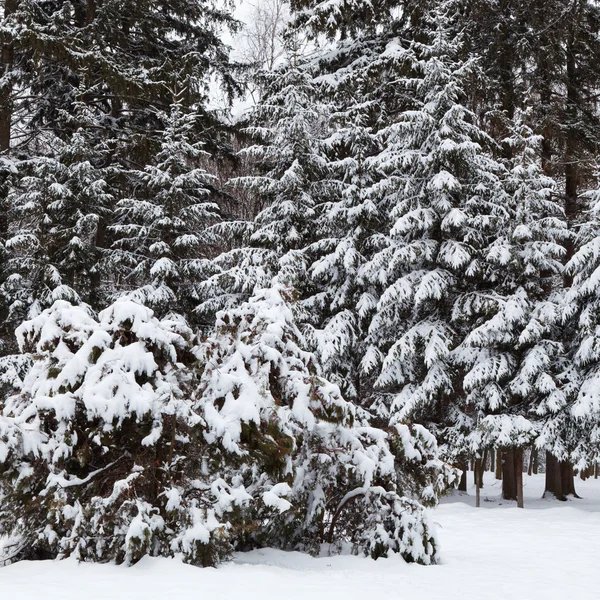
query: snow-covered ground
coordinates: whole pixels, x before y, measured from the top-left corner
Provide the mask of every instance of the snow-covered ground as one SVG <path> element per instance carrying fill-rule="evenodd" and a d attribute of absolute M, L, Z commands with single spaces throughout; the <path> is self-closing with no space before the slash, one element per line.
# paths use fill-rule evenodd
<path fill-rule="evenodd" d="M 576 487 L 582 499 L 562 503 L 552 500 L 542 500 L 543 476 L 525 477 L 525 510 L 499 499 L 500 487 L 491 477 L 486 478 L 481 509 L 474 509 L 474 495 L 454 495 L 433 511 L 442 545 L 442 565 L 431 567 L 405 564 L 399 557 L 376 561 L 350 556 L 315 559 L 301 554 L 264 550 L 238 555 L 233 562 L 216 569 L 199 569 L 166 559 L 145 559 L 132 568 L 112 565 L 79 564 L 72 560 L 53 562 L 22 562 L 0 569 L 0 597 L 22 600 L 119 600 L 186 600 L 190 599 L 209 600 L 361 600 L 377 598 L 388 600 L 455 600 L 467 598 L 478 600 L 565 600 L 590 600 L 600 598 L 597 564 L 600 553 L 600 480 L 577 481 Z"/>

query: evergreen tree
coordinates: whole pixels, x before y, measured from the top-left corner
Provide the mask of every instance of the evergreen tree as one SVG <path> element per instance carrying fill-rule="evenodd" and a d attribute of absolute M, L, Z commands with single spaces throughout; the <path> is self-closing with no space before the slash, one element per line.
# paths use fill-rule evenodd
<path fill-rule="evenodd" d="M 203 445 L 199 426 L 201 419 L 194 411 L 190 399 L 193 377 L 188 367 L 194 362 L 192 333 L 183 321 L 158 321 L 147 307 L 122 299 L 94 318 L 85 306 L 77 307 L 61 300 L 17 329 L 21 350 L 38 355 L 19 393 L 6 400 L 0 424 L 1 458 L 0 532 L 14 536 L 20 541 L 16 558 L 35 558 L 75 556 L 80 559 L 134 563 L 144 554 L 169 556 L 180 551 L 188 562 L 201 565 L 212 564 L 229 550 L 224 533 L 228 526 L 219 519 L 246 497 L 214 481 L 207 481 L 203 470 Z"/>
<path fill-rule="evenodd" d="M 14 559 L 75 556 L 82 560 L 134 563 L 144 555 L 169 556 L 180 553 L 188 563 L 212 565 L 232 551 L 265 545 L 319 551 L 320 543 L 329 542 L 334 550 L 349 542 L 355 550 L 376 557 L 398 551 L 406 560 L 429 564 L 437 560 L 437 543 L 421 503 L 432 506 L 456 474 L 438 458 L 435 438 L 421 427 L 399 424 L 387 432 L 369 427 L 355 407 L 342 399 L 337 387 L 321 377 L 315 357 L 301 347 L 303 340 L 284 297 L 289 291 L 277 287 L 261 292 L 239 307 L 219 314 L 215 332 L 200 347 L 183 320 L 157 320 L 149 309 L 128 299 L 121 299 L 94 318 L 88 308 L 59 301 L 17 330 L 21 351 L 37 355 L 19 390 L 3 403 L 0 424 L 0 532 L 19 540 Z"/>
<path fill-rule="evenodd" d="M 328 378 L 340 386 L 346 398 L 364 407 L 370 407 L 374 400 L 372 364 L 380 359 L 380 350 L 370 337 L 369 324 L 376 306 L 378 290 L 369 277 L 370 260 L 382 246 L 389 207 L 382 203 L 375 187 L 385 176 L 373 159 L 382 150 L 385 140 L 379 134 L 389 121 L 411 106 L 411 92 L 397 83 L 409 72 L 411 65 L 406 53 L 396 51 L 400 37 L 406 34 L 405 14 L 396 16 L 390 3 L 374 8 L 361 3 L 328 5 L 324 3 L 297 3 L 294 27 L 318 36 L 323 34 L 331 39 L 326 52 L 316 53 L 304 66 L 313 73 L 321 95 L 332 106 L 329 131 L 325 144 L 329 188 L 316 208 L 315 221 L 316 239 L 304 249 L 305 262 L 312 265 L 309 274 L 309 285 L 301 292 L 298 317 L 322 363 Z"/>
<path fill-rule="evenodd" d="M 427 46 L 415 41 L 407 50 L 398 45 L 392 50 L 406 54 L 414 66 L 414 75 L 403 84 L 416 90 L 414 108 L 401 114 L 398 120 L 381 131 L 383 151 L 375 160 L 386 176 L 377 186 L 390 215 L 385 247 L 375 254 L 368 268 L 373 284 L 381 288 L 376 311 L 370 326 L 375 345 L 383 352 L 383 360 L 371 367 L 378 370 L 377 384 L 381 390 L 398 390 L 391 410 L 418 418 L 444 422 L 445 412 L 460 386 L 460 374 L 453 363 L 453 352 L 469 326 L 459 320 L 473 321 L 476 317 L 465 314 L 465 307 L 456 306 L 463 293 L 471 293 L 470 305 L 486 297 L 477 291 L 494 284 L 499 271 L 489 254 L 489 246 L 502 230 L 508 216 L 506 206 L 508 198 L 502 186 L 503 168 L 482 148 L 492 142 L 475 124 L 474 116 L 465 106 L 464 82 L 470 73 L 470 65 L 457 58 L 458 42 L 450 42 L 442 21 Z M 452 16 L 434 13 L 437 20 Z"/>
<path fill-rule="evenodd" d="M 103 268 L 123 278 L 122 288 L 130 290 L 129 295 L 162 315 L 171 312 L 192 316 L 197 298 L 196 287 L 203 277 L 203 260 L 210 250 L 202 240 L 203 231 L 219 218 L 219 206 L 212 201 L 211 177 L 202 167 L 202 160 L 208 155 L 202 148 L 202 142 L 192 142 L 194 127 L 199 116 L 194 112 L 188 113 L 178 101 L 171 106 L 170 113 L 157 115 L 157 120 L 165 123 L 165 129 L 161 135 L 160 148 L 154 160 L 143 171 L 135 170 L 127 173 L 136 183 L 130 187 L 134 196 L 118 201 L 115 211 L 115 224 L 109 228 L 116 240 Z"/>
<path fill-rule="evenodd" d="M 566 266 L 567 275 L 572 278 L 573 284 L 563 295 L 561 304 L 562 312 L 554 318 L 554 324 L 561 329 L 567 350 L 558 364 L 562 385 L 562 395 L 554 402 L 545 402 L 537 408 L 542 418 L 542 425 L 539 445 L 548 451 L 551 457 L 547 470 L 547 490 L 561 499 L 576 491 L 572 485 L 572 471 L 567 479 L 562 474 L 573 462 L 582 473 L 598 458 L 599 449 L 597 376 L 597 332 L 598 306 L 596 277 L 599 264 L 598 192 L 591 192 L 586 195 L 588 208 L 586 221 L 580 229 L 576 240 L 578 249 Z"/>
<path fill-rule="evenodd" d="M 107 144 L 91 135 L 89 113 L 84 105 L 77 104 L 70 122 L 79 126 L 68 142 L 55 138 L 53 152 L 18 161 L 7 196 L 9 226 L 6 233 L 5 279 L 2 285 L 2 294 L 9 307 L 8 320 L 14 329 L 26 318 L 35 315 L 59 298 L 75 302 L 82 298 L 87 301 L 97 301 L 103 294 L 98 288 L 98 275 L 96 268 L 101 253 L 97 245 L 99 223 L 110 215 L 114 200 L 108 182 L 112 171 L 104 165 L 110 150 Z"/>
<path fill-rule="evenodd" d="M 327 141 L 333 193 L 317 207 L 317 231 L 320 239 L 305 249 L 306 261 L 312 263 L 309 274 L 311 285 L 301 303 L 305 330 L 311 339 L 329 379 L 339 385 L 346 399 L 360 405 L 370 398 L 372 381 L 364 377 L 364 370 L 360 365 L 371 360 L 374 349 L 368 345 L 368 321 L 375 304 L 375 290 L 367 279 L 366 266 L 377 245 L 376 239 L 384 219 L 371 193 L 375 174 L 369 163 L 369 158 L 378 147 L 371 127 L 362 125 L 366 118 L 362 110 L 351 107 L 334 115 L 334 123 L 339 123 Z"/>
<path fill-rule="evenodd" d="M 132 197 L 140 181 L 138 177 L 160 152 L 161 134 L 166 130 L 173 88 L 186 90 L 179 99 L 185 113 L 194 105 L 198 116 L 193 125 L 193 137 L 214 149 L 219 146 L 218 133 L 222 128 L 214 114 L 205 108 L 211 75 L 216 74 L 229 92 L 234 90 L 226 48 L 219 37 L 218 28 L 235 25 L 228 13 L 209 2 L 190 1 L 137 3 L 126 0 L 109 0 L 84 4 L 62 1 L 51 3 L 33 1 L 10 3 L 0 31 L 2 45 L 10 55 L 3 81 L 0 117 L 3 138 L 2 146 L 19 170 L 6 187 L 8 220 L 0 229 L 3 242 L 8 242 L 10 254 L 0 283 L 4 287 L 14 327 L 32 306 L 48 307 L 54 298 L 84 299 L 99 309 L 124 281 L 114 269 L 102 271 L 101 266 L 110 265 L 108 225 L 113 224 L 116 201 Z M 137 286 L 151 285 L 150 278 Z M 31 203 L 26 197 L 37 194 Z"/>
<path fill-rule="evenodd" d="M 262 501 L 255 504 L 252 522 L 268 522 L 266 526 L 248 534 L 242 547 L 267 544 L 288 549 L 302 549 L 318 553 L 322 542 L 332 544 L 335 549 L 350 541 L 355 552 L 370 554 L 373 558 L 397 551 L 407 560 L 428 564 L 437 559 L 436 540 L 419 501 L 431 506 L 455 476 L 454 471 L 438 459 L 435 438 L 421 427 L 398 424 L 388 432 L 369 427 L 364 414 L 353 405 L 343 400 L 337 387 L 321 377 L 316 357 L 302 349 L 303 338 L 294 321 L 288 299 L 290 290 L 277 286 L 259 292 L 239 308 L 219 313 L 216 330 L 205 346 L 207 361 L 200 385 L 199 409 L 207 425 L 206 439 L 220 448 L 223 464 L 218 470 L 226 474 L 233 464 L 248 493 Z"/>
<path fill-rule="evenodd" d="M 507 164 L 504 187 L 509 195 L 511 216 L 504 233 L 489 249 L 503 270 L 494 288 L 487 293 L 483 315 L 471 327 L 461 349 L 465 354 L 460 366 L 469 369 L 462 383 L 467 395 L 467 406 L 475 407 L 474 417 L 477 430 L 464 440 L 466 447 L 481 453 L 482 449 L 503 448 L 508 454 L 536 442 L 539 448 L 543 442 L 536 437 L 539 433 L 541 406 L 557 406 L 563 403 L 564 392 L 557 366 L 562 357 L 563 347 L 556 328 L 556 321 L 560 311 L 555 292 L 556 283 L 560 278 L 564 253 L 563 243 L 568 234 L 562 209 L 556 200 L 554 180 L 542 174 L 540 163 L 540 141 L 526 125 L 516 122 L 512 137 L 504 142 L 512 147 L 512 158 Z M 506 498 L 517 492 L 509 472 L 502 480 Z M 514 462 L 511 456 L 505 456 L 504 465 L 510 465 Z"/>
<path fill-rule="evenodd" d="M 551 374 L 553 359 L 560 350 L 544 327 L 544 300 L 553 275 L 560 272 L 561 236 L 565 233 L 559 210 L 549 197 L 552 182 L 543 176 L 523 137 L 508 142 L 525 147 L 511 172 L 493 157 L 494 142 L 477 126 L 475 115 L 466 108 L 465 86 L 472 74 L 471 64 L 460 59 L 460 39 L 449 41 L 456 14 L 453 1 L 430 13 L 432 34 L 430 43 L 414 42 L 405 52 L 413 62 L 415 75 L 404 84 L 415 89 L 415 107 L 382 131 L 384 152 L 375 159 L 387 177 L 376 185 L 392 219 L 385 247 L 375 255 L 366 270 L 381 291 L 370 329 L 375 349 L 384 353 L 380 366 L 376 364 L 383 413 L 394 420 L 410 418 L 431 426 L 446 443 L 447 456 L 458 462 L 462 454 L 478 453 L 494 441 L 483 442 L 475 430 L 482 421 L 488 440 L 503 435 L 506 421 L 494 418 L 499 414 L 515 418 L 511 427 L 521 427 L 533 440 L 533 428 L 522 400 L 557 393 L 557 385 Z"/>
<path fill-rule="evenodd" d="M 209 314 L 216 309 L 247 298 L 255 288 L 266 287 L 275 275 L 285 270 L 284 280 L 296 286 L 303 285 L 308 267 L 303 260 L 301 251 L 315 239 L 315 207 L 325 196 L 328 185 L 327 162 L 324 157 L 323 137 L 327 129 L 327 106 L 320 101 L 317 88 L 308 70 L 294 64 L 288 64 L 273 72 L 265 74 L 267 81 L 265 96 L 255 109 L 245 130 L 258 142 L 241 151 L 254 158 L 261 167 L 260 174 L 236 178 L 230 183 L 250 191 L 259 198 L 264 208 L 251 223 L 235 221 L 218 225 L 212 232 L 226 240 L 240 240 L 234 248 L 217 257 L 211 264 L 214 274 L 199 286 L 203 301 L 198 310 Z"/>

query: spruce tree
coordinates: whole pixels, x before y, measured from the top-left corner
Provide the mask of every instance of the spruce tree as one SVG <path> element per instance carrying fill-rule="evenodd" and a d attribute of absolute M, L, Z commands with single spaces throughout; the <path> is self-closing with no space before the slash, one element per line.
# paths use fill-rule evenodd
<path fill-rule="evenodd" d="M 475 407 L 476 430 L 464 439 L 466 446 L 479 451 L 496 447 L 505 450 L 504 464 L 509 467 L 503 478 L 504 498 L 512 498 L 517 490 L 511 465 L 515 462 L 513 454 L 534 443 L 543 448 L 542 438 L 538 438 L 542 407 L 562 405 L 564 392 L 558 367 L 564 350 L 556 325 L 561 309 L 554 289 L 562 273 L 563 243 L 568 234 L 563 211 L 556 199 L 556 183 L 541 172 L 540 141 L 522 121 L 516 121 L 511 137 L 504 142 L 511 146 L 513 158 L 506 163 L 504 188 L 509 196 L 510 218 L 503 233 L 489 249 L 502 269 L 494 287 L 488 292 L 484 312 L 470 329 L 460 351 L 465 353 L 460 365 L 468 369 L 462 384 L 467 394 L 467 405 Z"/>
<path fill-rule="evenodd" d="M 580 228 L 576 240 L 578 249 L 566 266 L 566 273 L 573 283 L 560 297 L 561 312 L 554 319 L 555 327 L 560 328 L 565 344 L 565 352 L 556 363 L 562 386 L 562 395 L 554 402 L 545 402 L 537 408 L 542 418 L 540 447 L 547 450 L 546 481 L 546 491 L 561 499 L 574 492 L 572 468 L 573 463 L 582 473 L 598 458 L 598 397 L 596 389 L 597 373 L 597 328 L 598 309 L 596 273 L 599 264 L 598 197 L 597 191 L 586 193 L 587 218 Z"/>
<path fill-rule="evenodd" d="M 100 313 L 97 321 L 88 308 L 60 301 L 17 329 L 21 351 L 34 353 L 37 357 L 19 392 L 5 401 L 0 421 L 1 465 L 0 531 L 18 539 L 17 559 L 75 556 L 81 560 L 124 562 L 131 565 L 146 554 L 169 556 L 179 551 L 188 562 L 203 565 L 212 564 L 229 551 L 222 515 L 246 497 L 210 480 L 203 474 L 203 446 L 200 427 L 201 419 L 194 411 L 190 398 L 193 377 L 189 367 L 194 361 L 192 332 L 183 321 L 158 321 L 149 309 L 124 298 Z"/>
<path fill-rule="evenodd" d="M 292 62 L 264 76 L 267 80 L 265 96 L 252 112 L 245 132 L 254 138 L 254 144 L 242 150 L 243 154 L 251 156 L 259 167 L 258 174 L 232 179 L 229 184 L 241 187 L 256 196 L 264 207 L 251 223 L 235 221 L 220 224 L 213 229 L 213 234 L 235 246 L 211 261 L 212 276 L 198 286 L 202 301 L 198 309 L 201 313 L 214 314 L 216 309 L 248 298 L 255 288 L 267 287 L 274 276 L 285 270 L 284 280 L 295 286 L 303 285 L 308 266 L 302 256 L 302 250 L 316 239 L 315 224 L 315 209 L 325 196 L 329 183 L 323 138 L 327 130 L 328 107 L 319 99 L 318 90 L 310 71 Z"/>
<path fill-rule="evenodd" d="M 307 351 L 290 309 L 290 291 L 280 286 L 261 291 L 240 307 L 219 313 L 214 333 L 199 345 L 184 320 L 158 320 L 149 309 L 124 297 L 95 317 L 86 305 L 74 306 L 61 299 L 17 330 L 21 351 L 36 356 L 19 389 L 3 401 L 0 422 L 0 532 L 18 540 L 13 560 L 74 556 L 82 560 L 134 563 L 143 556 L 182 556 L 185 561 L 202 566 L 215 564 L 233 551 L 268 545 L 317 553 L 326 541 L 334 552 L 351 542 L 353 550 L 376 558 L 397 551 L 407 560 L 430 565 L 438 559 L 437 542 L 422 505 L 434 505 L 456 473 L 438 458 L 435 438 L 421 427 L 399 424 L 388 430 L 372 428 L 359 409 L 342 399 L 339 388 L 322 377 L 316 357 Z"/>
<path fill-rule="evenodd" d="M 179 92 L 168 113 L 157 113 L 157 121 L 165 123 L 156 157 L 142 170 L 128 170 L 132 197 L 122 199 L 116 204 L 114 224 L 108 227 L 116 241 L 101 268 L 123 278 L 122 288 L 133 298 L 164 316 L 168 312 L 192 315 L 197 300 L 196 287 L 203 277 L 203 262 L 211 248 L 202 240 L 203 232 L 219 218 L 219 207 L 214 201 L 214 193 L 211 183 L 213 178 L 201 166 L 208 153 L 202 149 L 202 142 L 193 142 L 198 115 L 196 111 L 188 112 L 178 99 L 184 95 Z"/>
<path fill-rule="evenodd" d="M 379 147 L 372 128 L 363 124 L 367 119 L 363 111 L 353 106 L 334 113 L 332 131 L 326 142 L 332 191 L 317 208 L 316 220 L 319 239 L 305 249 L 306 261 L 313 264 L 307 274 L 311 283 L 301 302 L 304 329 L 311 339 L 329 379 L 339 385 L 346 399 L 363 406 L 368 403 L 373 382 L 364 375 L 364 368 L 378 351 L 368 343 L 368 325 L 375 303 L 375 291 L 366 272 L 368 261 L 377 246 L 376 239 L 384 218 L 371 190 L 376 176 L 368 160 Z"/>
<path fill-rule="evenodd" d="M 9 308 L 7 319 L 14 329 L 25 319 L 38 313 L 59 298 L 76 303 L 81 298 L 87 301 L 96 301 L 104 295 L 98 288 L 98 275 L 96 271 L 100 253 L 97 243 L 100 222 L 110 215 L 114 199 L 109 184 L 111 169 L 105 166 L 110 150 L 108 144 L 96 139 L 89 128 L 93 118 L 83 104 L 79 103 L 74 106 L 75 113 L 69 120 L 77 128 L 67 143 L 55 138 L 52 153 L 39 155 L 15 162 L 16 173 L 11 176 L 7 192 L 7 216 L 10 224 L 6 233 L 4 273 L 5 279 L 2 284 L 2 294 Z"/>
<path fill-rule="evenodd" d="M 402 80 L 407 89 L 415 88 L 414 109 L 402 113 L 399 119 L 381 131 L 383 152 L 374 160 L 386 175 L 376 187 L 390 213 L 385 245 L 372 259 L 369 270 L 373 283 L 381 289 L 371 329 L 376 344 L 383 352 L 383 359 L 372 367 L 378 370 L 377 384 L 382 391 L 397 389 L 393 410 L 417 418 L 444 419 L 447 406 L 459 387 L 460 375 L 453 364 L 453 350 L 460 342 L 466 326 L 458 321 L 468 315 L 456 305 L 462 294 L 472 290 L 471 304 L 478 301 L 478 288 L 492 284 L 495 270 L 488 256 L 489 246 L 501 230 L 508 215 L 505 207 L 507 196 L 502 186 L 503 169 L 484 148 L 492 142 L 477 126 L 473 115 L 465 106 L 464 82 L 470 73 L 470 64 L 460 62 L 458 41 L 451 42 L 443 22 L 431 24 L 437 28 L 428 44 L 414 43 L 406 50 L 396 44 L 395 51 L 404 53 L 413 64 L 413 77 Z M 437 20 L 451 17 L 433 12 Z"/>
<path fill-rule="evenodd" d="M 194 142 L 207 144 L 212 151 L 221 144 L 219 119 L 206 108 L 209 82 L 214 74 L 229 92 L 235 91 L 226 50 L 217 28 L 236 25 L 227 12 L 207 3 L 190 1 L 140 3 L 118 0 L 85 3 L 44 3 L 36 1 L 12 3 L 6 12 L 0 40 L 8 52 L 0 112 L 1 127 L 9 137 L 3 147 L 19 170 L 6 189 L 8 221 L 0 230 L 3 242 L 9 241 L 14 254 L 0 281 L 14 297 L 8 304 L 21 307 L 21 316 L 37 301 L 42 309 L 51 304 L 53 289 L 73 289 L 73 293 L 59 296 L 73 300 L 77 296 L 101 309 L 110 294 L 128 289 L 120 273 L 101 269 L 109 262 L 111 239 L 108 227 L 114 223 L 116 202 L 132 196 L 140 181 L 137 175 L 153 162 L 160 151 L 161 135 L 166 130 L 173 89 L 186 90 L 179 99 L 185 113 L 195 106 Z M 78 193 L 68 181 L 78 178 L 97 181 Z M 72 200 L 58 200 L 59 186 L 71 186 Z M 42 218 L 61 203 L 60 225 L 52 222 L 58 215 Z M 37 187 L 40 195 L 32 205 L 24 199 Z M 79 173 L 65 173 L 79 163 Z M 89 159 L 89 174 L 81 172 Z M 70 236 L 68 251 L 63 236 Z M 150 277 L 144 283 L 140 287 L 153 283 Z"/>
<path fill-rule="evenodd" d="M 410 418 L 429 425 L 446 444 L 447 457 L 460 462 L 461 456 L 482 452 L 485 446 L 500 443 L 490 439 L 502 433 L 506 418 L 528 435 L 502 442 L 509 448 L 533 439 L 535 430 L 521 399 L 556 392 L 557 385 L 551 374 L 551 362 L 560 349 L 542 325 L 544 308 L 537 303 L 545 298 L 552 276 L 560 271 L 561 235 L 565 234 L 560 211 L 549 196 L 553 183 L 542 175 L 524 137 L 506 141 L 524 148 L 513 167 L 494 158 L 495 142 L 478 127 L 476 117 L 467 107 L 466 83 L 473 76 L 473 64 L 461 58 L 461 38 L 450 41 L 457 16 L 455 2 L 446 2 L 429 14 L 430 42 L 415 42 L 403 52 L 413 61 L 414 77 L 405 79 L 406 89 L 415 89 L 415 106 L 382 131 L 384 152 L 375 159 L 387 177 L 375 185 L 392 216 L 384 248 L 374 256 L 368 269 L 374 283 L 381 291 L 369 332 L 384 356 L 376 369 L 382 400 L 393 420 Z M 478 432 L 484 427 L 488 441 L 483 441 Z"/>
<path fill-rule="evenodd" d="M 435 438 L 422 427 L 399 424 L 387 431 L 368 426 L 368 415 L 342 398 L 338 387 L 323 378 L 316 356 L 304 350 L 305 341 L 294 321 L 292 308 L 294 291 L 276 283 L 272 288 L 261 290 L 238 308 L 219 313 L 215 332 L 204 345 L 207 362 L 199 388 L 198 408 L 207 425 L 206 439 L 216 446 L 221 457 L 219 472 L 229 474 L 231 466 L 255 501 L 251 507 L 251 521 L 266 523 L 256 531 L 247 530 L 238 542 L 243 547 L 269 545 L 318 553 L 322 543 L 329 543 L 332 552 L 338 551 L 349 541 L 355 552 L 378 557 L 397 551 L 408 561 L 429 564 L 437 560 L 437 541 L 420 504 L 433 505 L 455 477 L 454 471 L 438 459 Z"/>

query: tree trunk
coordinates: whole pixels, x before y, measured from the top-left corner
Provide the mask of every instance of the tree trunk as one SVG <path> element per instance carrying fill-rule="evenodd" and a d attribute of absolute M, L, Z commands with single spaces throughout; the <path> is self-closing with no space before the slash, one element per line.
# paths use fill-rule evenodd
<path fill-rule="evenodd" d="M 577 154 L 577 145 L 581 143 L 580 134 L 575 125 L 578 116 L 577 111 L 579 104 L 579 96 L 577 86 L 577 67 L 575 59 L 576 54 L 573 48 L 576 44 L 572 29 L 567 41 L 566 56 L 566 82 L 567 98 L 565 119 L 568 123 L 565 139 L 564 161 L 565 191 L 565 198 L 564 209 L 568 228 L 572 229 L 575 225 L 579 213 L 578 192 L 580 175 L 579 170 L 579 162 Z M 568 262 L 574 254 L 574 236 L 566 236 L 565 241 L 566 255 L 564 261 Z M 564 276 L 564 287 L 570 287 L 572 283 L 572 276 L 567 272 Z"/>
<path fill-rule="evenodd" d="M 496 451 L 492 449 L 489 454 L 490 458 L 490 470 L 491 472 L 495 472 L 496 466 L 495 468 L 495 463 Z"/>
<path fill-rule="evenodd" d="M 572 495 L 578 497 L 575 490 L 574 481 L 573 464 L 567 461 L 559 461 L 550 452 L 546 452 L 546 479 L 544 496 L 548 493 L 553 494 L 559 501 L 565 501 L 568 495 Z"/>
<path fill-rule="evenodd" d="M 598 479 L 599 470 L 599 466 L 597 460 L 594 464 L 594 478 L 597 479 Z"/>
<path fill-rule="evenodd" d="M 528 465 L 528 476 L 532 476 L 534 469 L 534 464 L 536 463 L 537 459 L 537 452 L 536 448 L 532 446 L 530 453 Z"/>
<path fill-rule="evenodd" d="M 520 509 L 524 507 L 523 490 L 523 452 L 522 447 L 514 450 L 513 454 L 514 458 L 514 468 L 516 480 L 517 505 Z"/>
<path fill-rule="evenodd" d="M 546 452 L 546 463 L 545 486 L 544 496 L 548 493 L 553 494 L 558 500 L 566 500 L 562 490 L 562 481 L 560 465 L 558 460 L 550 452 Z"/>
<path fill-rule="evenodd" d="M 503 498 L 506 500 L 517 500 L 517 479 L 515 467 L 516 463 L 514 448 L 507 448 L 502 451 L 502 486 Z"/>
<path fill-rule="evenodd" d="M 482 470 L 483 472 L 482 463 L 482 459 L 476 459 L 474 464 L 475 470 L 475 475 L 474 480 L 475 478 L 476 494 L 476 507 L 480 507 L 480 481 L 482 477 Z"/>
<path fill-rule="evenodd" d="M 13 89 L 11 72 L 14 60 L 14 50 L 12 45 L 4 44 L 1 49 L 1 61 L 2 71 L 0 77 L 5 78 L 0 87 L 0 152 L 5 152 L 10 148 L 11 136 L 12 114 L 13 110 L 12 101 L 12 95 Z M 4 4 L 4 21 L 17 10 L 17 0 L 6 0 Z"/>
<path fill-rule="evenodd" d="M 91 304 L 94 309 L 98 310 L 104 303 L 106 291 L 102 289 L 102 283 L 101 274 L 99 270 L 95 268 L 90 275 L 89 282 L 89 298 L 86 300 Z M 94 245 L 96 258 L 94 267 L 98 266 L 101 258 L 101 254 L 106 245 L 107 223 L 106 219 L 101 216 L 98 221 Z"/>
<path fill-rule="evenodd" d="M 483 478 L 485 470 L 485 466 L 487 462 L 488 451 L 485 450 L 482 457 L 479 462 L 479 467 L 477 473 L 477 483 L 480 488 L 484 487 Z"/>
<path fill-rule="evenodd" d="M 565 496 L 574 495 L 572 496 L 578 497 L 575 490 L 574 479 L 574 470 L 572 462 L 560 462 L 562 485 L 562 491 Z"/>
<path fill-rule="evenodd" d="M 467 465 L 466 461 L 463 461 L 459 463 L 459 467 L 462 471 L 462 473 L 458 488 L 459 491 L 467 492 L 467 477 L 468 463 Z"/>
<path fill-rule="evenodd" d="M 533 462 L 533 474 L 537 475 L 538 474 L 539 466 L 539 453 L 537 449 L 533 449 L 535 450 Z"/>
<path fill-rule="evenodd" d="M 502 452 L 499 448 L 497 451 L 496 449 L 496 457 L 495 476 L 496 480 L 502 480 Z"/>

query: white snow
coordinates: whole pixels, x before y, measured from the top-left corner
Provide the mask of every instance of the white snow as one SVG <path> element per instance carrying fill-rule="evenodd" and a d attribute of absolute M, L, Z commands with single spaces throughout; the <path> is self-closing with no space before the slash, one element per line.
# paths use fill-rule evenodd
<path fill-rule="evenodd" d="M 600 552 L 600 480 L 575 481 L 581 498 L 564 503 L 541 499 L 543 475 L 524 478 L 525 510 L 516 508 L 515 503 L 499 500 L 500 484 L 488 472 L 482 492 L 482 508 L 474 509 L 473 489 L 468 496 L 456 493 L 432 512 L 439 526 L 442 545 L 442 565 L 426 567 L 406 564 L 398 557 L 376 561 L 354 556 L 313 558 L 306 555 L 266 549 L 237 555 L 233 561 L 218 568 L 201 569 L 185 565 L 176 560 L 147 558 L 132 567 L 78 563 L 74 560 L 17 563 L 0 569 L 0 588 L 3 598 L 59 600 L 119 600 L 190 599 L 223 600 L 266 600 L 284 597 L 288 600 L 361 600 L 365 598 L 453 600 L 468 598 L 479 600 L 564 600 L 592 600 L 598 598 L 597 559 Z"/>

